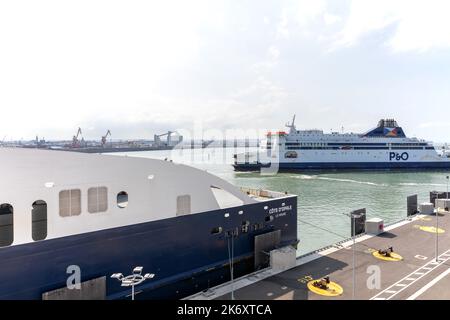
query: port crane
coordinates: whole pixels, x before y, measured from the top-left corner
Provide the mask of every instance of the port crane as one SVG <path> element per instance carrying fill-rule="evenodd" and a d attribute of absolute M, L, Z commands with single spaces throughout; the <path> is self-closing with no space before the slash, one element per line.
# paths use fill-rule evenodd
<path fill-rule="evenodd" d="M 101 142 L 102 147 L 105 146 L 105 145 L 107 141 L 107 137 L 112 135 L 111 134 L 111 133 L 109 129 L 108 129 L 107 133 L 103 136 L 102 135 Z"/>
<path fill-rule="evenodd" d="M 82 131 L 80 127 L 79 127 L 77 132 L 76 135 L 73 136 L 72 145 L 73 148 L 77 148 L 81 147 L 81 144 L 84 144 L 84 138 L 82 136 Z M 80 135 L 81 137 L 81 142 L 79 139 Z"/>
<path fill-rule="evenodd" d="M 158 135 L 154 135 L 154 142 L 156 146 L 172 146 L 172 134 L 178 134 L 177 132 L 173 131 L 168 131 L 168 132 L 161 134 Z M 161 137 L 167 136 L 166 141 L 167 142 L 162 142 Z M 176 142 L 178 143 L 182 141 L 182 136 L 179 136 L 179 141 Z"/>

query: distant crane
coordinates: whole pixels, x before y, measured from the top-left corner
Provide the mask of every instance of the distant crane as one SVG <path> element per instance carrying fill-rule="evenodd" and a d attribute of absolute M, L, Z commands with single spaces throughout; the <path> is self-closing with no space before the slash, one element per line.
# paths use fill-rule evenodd
<path fill-rule="evenodd" d="M 72 145 L 73 148 L 77 148 L 81 147 L 81 144 L 84 144 L 84 138 L 82 136 L 82 131 L 80 127 L 79 127 L 76 135 L 73 136 Z M 79 136 L 81 136 L 81 142 L 80 144 Z"/>
<path fill-rule="evenodd" d="M 101 142 L 102 147 L 104 147 L 107 141 L 107 137 L 112 135 L 111 134 L 111 133 L 109 129 L 108 129 L 107 133 L 103 136 L 102 135 Z"/>
<path fill-rule="evenodd" d="M 163 146 L 168 147 L 172 147 L 174 146 L 172 142 L 172 134 L 178 134 L 177 132 L 173 131 L 168 131 L 168 132 L 158 135 L 154 135 L 154 141 L 155 145 L 160 147 Z M 183 138 L 181 135 L 178 137 L 178 141 L 175 141 L 178 143 L 182 142 Z M 163 136 L 167 136 L 166 142 L 162 142 L 161 137 L 165 137 Z"/>
<path fill-rule="evenodd" d="M 171 139 L 172 131 L 168 131 L 168 132 L 162 134 L 156 135 L 154 135 L 154 142 L 157 146 L 161 146 L 163 145 L 168 146 Z M 167 139 L 165 143 L 162 142 L 161 137 L 165 137 L 163 136 L 167 136 Z"/>

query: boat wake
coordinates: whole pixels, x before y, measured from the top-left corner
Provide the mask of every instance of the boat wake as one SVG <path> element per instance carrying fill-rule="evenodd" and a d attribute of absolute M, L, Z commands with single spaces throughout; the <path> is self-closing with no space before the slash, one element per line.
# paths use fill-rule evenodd
<path fill-rule="evenodd" d="M 444 184 L 428 183 L 399 183 L 399 185 L 404 186 L 434 186 L 438 187 L 447 186 Z"/>
<path fill-rule="evenodd" d="M 350 179 L 344 179 L 327 177 L 315 175 L 298 175 L 296 176 L 290 176 L 293 178 L 304 180 L 323 180 L 339 182 L 361 184 L 375 186 L 387 186 L 387 184 L 382 184 L 366 181 L 361 181 Z"/>

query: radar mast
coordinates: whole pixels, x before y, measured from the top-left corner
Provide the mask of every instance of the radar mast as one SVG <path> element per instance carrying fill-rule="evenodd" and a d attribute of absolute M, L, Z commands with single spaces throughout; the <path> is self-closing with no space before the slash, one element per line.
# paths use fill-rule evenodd
<path fill-rule="evenodd" d="M 295 124 L 296 115 L 294 114 L 292 121 L 292 123 L 287 123 L 286 126 L 288 128 L 290 128 L 290 132 L 289 133 L 291 134 L 296 133 L 296 129 Z"/>

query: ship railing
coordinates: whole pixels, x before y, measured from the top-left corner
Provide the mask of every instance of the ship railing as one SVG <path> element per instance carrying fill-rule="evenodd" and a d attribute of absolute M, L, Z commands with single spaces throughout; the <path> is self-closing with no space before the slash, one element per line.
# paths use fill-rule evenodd
<path fill-rule="evenodd" d="M 339 249 L 343 247 L 343 244 L 347 243 L 353 240 L 353 237 L 349 237 L 344 239 L 311 251 L 300 255 L 295 258 L 298 260 L 300 260 L 309 256 L 316 254 L 318 254 L 329 249 L 335 248 L 339 248 Z M 384 224 L 385 229 L 401 223 L 407 221 L 412 221 L 416 216 L 417 218 L 420 214 L 421 213 L 417 213 L 417 214 L 397 220 L 396 221 Z M 359 234 L 354 237 L 356 239 L 361 238 L 368 235 L 368 233 L 364 232 Z"/>
<path fill-rule="evenodd" d="M 285 197 L 289 195 L 287 192 L 279 192 L 261 189 L 252 188 L 246 187 L 241 187 L 240 190 L 250 196 L 257 197 L 255 198 L 270 199 L 281 198 Z"/>

